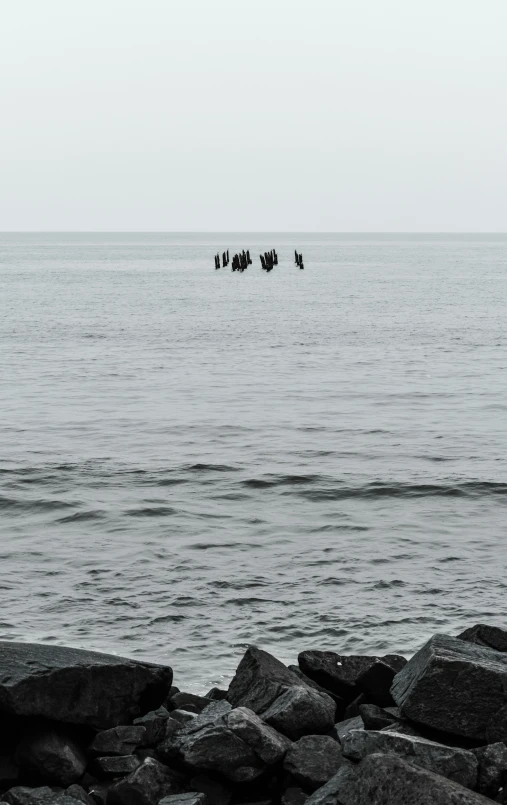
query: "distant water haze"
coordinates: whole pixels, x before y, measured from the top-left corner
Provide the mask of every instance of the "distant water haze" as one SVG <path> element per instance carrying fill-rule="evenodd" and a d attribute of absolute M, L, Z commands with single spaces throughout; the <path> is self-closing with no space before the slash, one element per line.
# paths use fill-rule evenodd
<path fill-rule="evenodd" d="M 214 684 L 226 685 L 247 643 L 256 643 L 291 663 L 301 649 L 318 648 L 350 652 L 413 652 L 432 632 L 456 632 L 477 621 L 504 623 L 507 564 L 505 548 L 507 431 L 506 408 L 507 236 L 242 234 L 194 235 L 59 234 L 0 235 L 0 419 L 1 597 L 0 638 L 64 643 L 172 663 L 177 685 L 203 692 Z M 254 263 L 243 274 L 214 268 L 214 253 L 249 248 Z M 275 247 L 281 261 L 269 275 L 261 270 L 258 253 Z M 294 248 L 304 254 L 305 271 L 294 266 Z"/>

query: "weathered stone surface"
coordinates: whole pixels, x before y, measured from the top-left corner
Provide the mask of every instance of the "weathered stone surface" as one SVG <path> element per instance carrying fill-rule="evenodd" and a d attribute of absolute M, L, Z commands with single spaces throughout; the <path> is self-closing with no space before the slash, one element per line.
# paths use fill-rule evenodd
<path fill-rule="evenodd" d="M 141 766 L 141 760 L 134 755 L 128 755 L 124 756 L 108 756 L 96 758 L 93 763 L 93 770 L 98 778 L 107 777 L 125 776 L 132 773 Z"/>
<path fill-rule="evenodd" d="M 452 780 L 468 788 L 475 788 L 477 781 L 478 764 L 477 759 L 471 752 L 461 749 L 450 747 L 417 737 L 409 736 L 394 732 L 388 732 L 359 730 L 350 732 L 344 740 L 341 747 L 344 756 L 356 762 L 371 754 L 380 753 L 393 755 L 414 763 L 428 770 Z"/>
<path fill-rule="evenodd" d="M 99 732 L 95 737 L 88 748 L 89 753 L 99 755 L 112 755 L 123 756 L 132 754 L 137 748 L 143 744 L 146 736 L 146 728 L 142 725 L 132 725 L 128 726 L 118 726 L 105 731 Z"/>
<path fill-rule="evenodd" d="M 322 734 L 330 732 L 334 725 L 336 708 L 335 702 L 326 694 L 307 687 L 291 687 L 279 696 L 261 716 L 264 721 L 292 740 L 297 740 L 305 734 Z"/>
<path fill-rule="evenodd" d="M 291 744 L 290 740 L 262 721 L 253 711 L 243 707 L 237 707 L 224 716 L 225 725 L 237 736 L 247 744 L 264 763 L 272 765 L 282 760 Z"/>
<path fill-rule="evenodd" d="M 323 785 L 337 772 L 343 761 L 340 745 L 331 737 L 320 735 L 309 735 L 301 738 L 289 748 L 284 760 L 284 769 L 289 772 L 304 789 L 311 792 Z"/>
<path fill-rule="evenodd" d="M 43 780 L 67 787 L 79 779 L 84 772 L 87 764 L 87 759 L 83 751 L 77 743 L 68 736 L 54 729 L 40 729 L 26 735 L 18 747 L 17 755 L 22 769 L 37 772 Z"/>
<path fill-rule="evenodd" d="M 501 652 L 507 652 L 507 631 L 498 627 L 479 624 L 466 630 L 458 635 L 458 639 L 488 647 Z"/>
<path fill-rule="evenodd" d="M 18 786 L 11 789 L 2 796 L 1 801 L 13 805 L 76 805 L 77 800 L 72 798 L 61 790 L 55 790 L 47 786 L 35 788 L 31 788 L 23 786 Z"/>
<path fill-rule="evenodd" d="M 253 646 L 248 648 L 239 665 L 228 689 L 228 701 L 234 706 L 244 706 L 259 714 L 265 710 L 283 693 L 288 689 L 295 686 L 302 687 L 308 687 L 282 663 L 268 653 Z"/>
<path fill-rule="evenodd" d="M 177 709 L 171 711 L 171 719 L 176 720 L 182 724 L 184 724 L 188 722 L 193 721 L 197 713 L 193 713 L 189 710 L 183 710 Z"/>
<path fill-rule="evenodd" d="M 504 734 L 507 740 L 507 708 L 505 702 L 505 691 L 507 687 L 507 656 L 495 650 L 444 635 L 436 635 L 415 655 L 394 679 L 391 692 L 403 715 L 416 722 L 451 734 L 487 741 L 491 730 L 496 730 L 496 741 Z"/>
<path fill-rule="evenodd" d="M 159 805 L 207 805 L 208 800 L 205 794 L 201 792 L 190 792 L 188 793 L 178 794 L 165 797 L 160 801 Z"/>
<path fill-rule="evenodd" d="M 298 665 L 289 665 L 288 667 L 304 684 L 317 690 L 325 693 L 331 697 L 335 702 L 337 706 L 337 713 L 336 718 L 342 718 L 346 705 L 346 701 L 335 692 L 331 691 L 319 684 L 302 672 Z"/>
<path fill-rule="evenodd" d="M 138 769 L 128 776 L 112 784 L 107 790 L 107 805 L 157 805 L 163 797 L 176 793 L 180 793 L 184 790 L 183 777 L 154 759 L 147 758 Z"/>
<path fill-rule="evenodd" d="M 172 721 L 172 732 L 180 728 L 180 723 L 170 717 L 168 710 L 163 706 L 155 710 L 148 713 L 134 720 L 134 726 L 145 728 L 145 733 L 140 745 L 143 747 L 151 747 L 155 746 L 165 738 L 169 727 Z"/>
<path fill-rule="evenodd" d="M 392 755 L 373 754 L 368 756 L 358 764 L 352 763 L 343 766 L 332 779 L 307 799 L 307 805 L 488 805 L 492 805 L 490 800 L 448 779 Z"/>
<path fill-rule="evenodd" d="M 359 708 L 360 715 L 363 721 L 365 730 L 380 730 L 390 725 L 399 723 L 400 719 L 385 709 L 373 704 L 361 704 Z M 396 708 L 389 708 L 393 710 Z"/>
<path fill-rule="evenodd" d="M 178 709 L 187 710 L 190 704 L 195 708 L 194 712 L 200 712 L 211 703 L 211 699 L 192 694 L 193 693 L 178 692 L 168 700 L 168 703 L 172 709 Z"/>
<path fill-rule="evenodd" d="M 300 788 L 298 787 L 288 787 L 284 792 L 281 798 L 281 805 L 304 805 L 307 800 L 309 795 Z"/>
<path fill-rule="evenodd" d="M 213 701 L 222 700 L 227 700 L 228 691 L 221 689 L 217 687 L 214 687 L 207 693 L 205 698 Z"/>
<path fill-rule="evenodd" d="M 364 728 L 364 724 L 361 716 L 356 716 L 356 717 L 344 720 L 335 724 L 331 732 L 331 736 L 340 743 L 341 743 L 350 732 L 354 730 L 360 730 Z"/>
<path fill-rule="evenodd" d="M 0 646 L 0 711 L 18 715 L 46 717 L 55 721 L 88 725 L 101 729 L 129 722 L 143 712 L 160 705 L 166 699 L 172 680 L 172 670 L 167 667 L 138 662 L 110 655 L 51 645 L 17 643 L 1 641 Z"/>
<path fill-rule="evenodd" d="M 387 655 L 383 657 L 371 656 L 343 655 L 329 651 L 307 651 L 300 653 L 298 659 L 299 665 L 303 673 L 328 690 L 339 695 L 350 703 L 362 690 L 357 681 L 374 665 L 380 662 L 398 672 L 406 663 L 406 659 L 398 655 Z M 365 681 L 369 681 L 368 675 Z"/>
<path fill-rule="evenodd" d="M 358 697 L 351 702 L 346 708 L 344 712 L 342 720 L 346 720 L 352 718 L 360 716 L 360 709 L 359 709 L 361 705 L 367 703 L 367 699 L 364 693 L 361 693 Z"/>
<path fill-rule="evenodd" d="M 76 784 L 73 784 L 66 789 L 65 794 L 77 800 L 85 805 L 95 805 L 95 801 L 93 799 L 81 786 Z"/>
<path fill-rule="evenodd" d="M 470 750 L 478 759 L 478 779 L 477 790 L 486 796 L 493 798 L 499 793 L 500 788 L 503 788 L 507 782 L 507 747 L 502 743 L 496 743 Z"/>

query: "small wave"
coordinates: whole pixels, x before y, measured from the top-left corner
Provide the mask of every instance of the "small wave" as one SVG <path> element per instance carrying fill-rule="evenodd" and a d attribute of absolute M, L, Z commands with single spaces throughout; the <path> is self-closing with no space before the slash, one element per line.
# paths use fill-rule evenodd
<path fill-rule="evenodd" d="M 64 524 L 74 522 L 80 522 L 103 519 L 105 515 L 105 513 L 101 511 L 86 511 L 82 512 L 77 512 L 73 514 L 57 519 L 56 522 Z"/>
<path fill-rule="evenodd" d="M 51 511 L 66 508 L 74 508 L 77 504 L 60 500 L 46 500 L 42 499 L 32 500 L 22 500 L 4 496 L 0 496 L 0 509 L 11 509 L 23 511 L 25 513 L 33 512 L 40 511 L 38 512 Z"/>
<path fill-rule="evenodd" d="M 467 482 L 459 484 L 407 484 L 399 483 L 393 484 L 376 482 L 357 487 L 343 487 L 301 490 L 296 493 L 305 498 L 314 502 L 353 498 L 364 499 L 371 499 L 387 497 L 394 498 L 452 497 L 474 498 L 487 497 L 507 497 L 507 484 L 491 482 Z"/>
<path fill-rule="evenodd" d="M 137 509 L 131 509 L 126 511 L 125 514 L 130 517 L 160 517 L 173 515 L 177 513 L 177 510 L 168 506 L 154 506 L 150 507 L 145 507 Z"/>
<path fill-rule="evenodd" d="M 192 465 L 188 465 L 185 469 L 191 472 L 233 472 L 238 471 L 238 468 L 233 466 L 228 465 L 216 464 L 201 463 L 197 463 Z"/>

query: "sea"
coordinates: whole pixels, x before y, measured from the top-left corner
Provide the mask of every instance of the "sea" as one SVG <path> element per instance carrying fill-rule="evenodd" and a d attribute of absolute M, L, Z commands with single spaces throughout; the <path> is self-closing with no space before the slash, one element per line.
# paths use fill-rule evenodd
<path fill-rule="evenodd" d="M 289 664 L 305 649 L 323 649 L 345 654 L 413 653 L 435 632 L 454 634 L 480 621 L 507 626 L 507 235 L 267 233 L 1 233 L 0 239 L 0 639 L 65 644 L 172 665 L 178 687 L 198 693 L 227 684 L 247 646 L 255 643 Z M 243 273 L 213 266 L 215 252 L 249 250 L 254 263 Z M 262 270 L 258 254 L 275 248 L 280 261 L 270 274 Z M 303 254 L 304 271 L 294 264 L 294 249 Z"/>

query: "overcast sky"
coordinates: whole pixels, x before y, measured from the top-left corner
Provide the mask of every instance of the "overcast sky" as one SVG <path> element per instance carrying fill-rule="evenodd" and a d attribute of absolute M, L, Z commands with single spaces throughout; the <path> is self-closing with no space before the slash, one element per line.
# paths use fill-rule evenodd
<path fill-rule="evenodd" d="M 3 0 L 0 27 L 0 230 L 173 230 L 434 231 L 507 231 L 507 0 L 211 0 Z"/>

